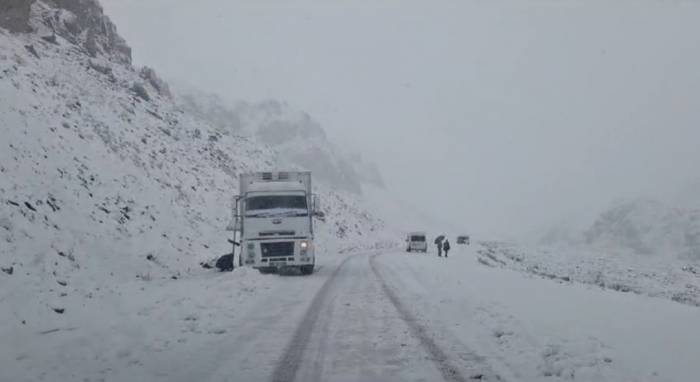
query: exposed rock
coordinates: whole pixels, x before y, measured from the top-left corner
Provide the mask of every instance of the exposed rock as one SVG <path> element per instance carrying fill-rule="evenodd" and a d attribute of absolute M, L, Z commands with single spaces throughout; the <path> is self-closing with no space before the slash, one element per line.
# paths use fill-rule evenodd
<path fill-rule="evenodd" d="M 140 77 L 147 81 L 157 92 L 159 95 L 164 96 L 170 98 L 171 94 L 168 84 L 160 78 L 152 68 L 147 67 L 143 67 L 139 73 Z"/>
<path fill-rule="evenodd" d="M 36 212 L 37 211 L 35 207 L 30 203 L 28 202 L 26 202 L 24 203 L 27 208 L 34 212 Z"/>
<path fill-rule="evenodd" d="M 12 275 L 14 270 L 13 266 L 11 266 L 7 268 L 3 267 L 0 268 L 1 271 L 9 275 Z"/>
<path fill-rule="evenodd" d="M 32 29 L 29 22 L 31 6 L 34 0 L 2 0 L 0 3 L 0 27 L 8 30 L 14 33 L 23 33 L 30 32 Z"/>
<path fill-rule="evenodd" d="M 137 96 L 142 99 L 146 101 L 150 101 L 151 99 L 144 85 L 140 83 L 136 82 L 131 86 L 131 91 Z"/>
<path fill-rule="evenodd" d="M 103 55 L 109 59 L 120 63 L 131 64 L 131 49 L 117 31 L 116 27 L 104 13 L 103 9 L 97 0 L 39 0 L 34 8 L 44 26 L 43 29 L 49 28 L 53 33 L 55 40 L 55 35 L 60 36 L 70 42 L 81 47 L 92 57 Z"/>
<path fill-rule="evenodd" d="M 103 65 L 93 60 L 89 60 L 89 66 L 94 70 L 102 74 L 106 75 L 110 75 L 113 73 L 112 68 L 106 65 Z"/>
<path fill-rule="evenodd" d="M 121 63 L 132 64 L 131 49 L 117 31 L 116 27 L 104 13 L 103 9 L 97 0 L 0 0 L 0 26 L 14 33 L 27 33 L 37 29 L 51 34 L 40 37 L 46 41 L 54 44 L 58 44 L 57 35 L 83 48 L 93 57 L 104 55 L 110 59 Z"/>
<path fill-rule="evenodd" d="M 25 49 L 35 57 L 38 59 L 40 58 L 39 54 L 38 53 L 34 47 L 33 45 L 25 45 Z"/>
<path fill-rule="evenodd" d="M 53 44 L 58 45 L 58 43 L 57 38 L 55 34 L 51 34 L 53 35 L 43 36 L 41 37 L 43 40 Z"/>

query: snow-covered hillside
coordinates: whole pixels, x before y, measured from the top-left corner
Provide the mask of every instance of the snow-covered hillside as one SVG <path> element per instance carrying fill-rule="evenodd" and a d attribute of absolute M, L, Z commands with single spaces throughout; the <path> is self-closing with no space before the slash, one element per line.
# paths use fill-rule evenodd
<path fill-rule="evenodd" d="M 603 213 L 585 234 L 586 244 L 601 248 L 611 247 L 618 248 L 626 248 L 640 254 L 657 254 L 667 257 L 678 257 L 700 259 L 700 210 L 685 208 L 673 208 L 655 200 L 632 200 L 619 203 Z"/>
<path fill-rule="evenodd" d="M 26 22 L 31 33 L 14 33 L 0 27 L 0 264 L 0 301 L 13 309 L 2 309 L 1 320 L 19 323 L 59 313 L 68 305 L 77 305 L 124 281 L 181 278 L 200 271 L 198 263 L 230 251 L 225 228 L 230 218 L 230 202 L 237 189 L 237 173 L 268 169 L 287 164 L 275 149 L 256 140 L 223 132 L 201 117 L 184 110 L 171 99 L 169 88 L 152 70 L 132 67 L 130 50 L 94 0 L 68 1 L 34 1 L 25 21 L 21 8 L 14 24 Z M 363 209 L 356 196 L 321 182 L 315 182 L 327 217 L 318 230 L 321 257 L 325 251 L 363 243 L 371 247 L 377 240 L 382 222 Z"/>
<path fill-rule="evenodd" d="M 222 133 L 244 136 L 273 147 L 279 155 L 277 164 L 292 163 L 313 172 L 316 178 L 328 182 L 338 188 L 358 194 L 362 193 L 364 187 L 382 187 L 384 182 L 376 165 L 363 159 L 360 154 L 337 146 L 330 141 L 321 125 L 307 113 L 293 109 L 287 103 L 275 100 L 269 100 L 253 103 L 240 101 L 230 106 L 218 96 L 204 93 L 189 88 L 176 98 L 185 110 L 200 117 L 219 129 Z"/>
<path fill-rule="evenodd" d="M 527 246 L 511 243 L 487 241 L 480 243 L 478 260 L 480 264 L 490 267 L 511 269 L 531 275 L 567 284 L 584 284 L 615 291 L 662 298 L 693 306 L 700 306 L 700 264 L 697 260 L 655 256 L 644 256 L 619 248 L 606 250 L 581 246 L 562 245 L 558 246 Z"/>
<path fill-rule="evenodd" d="M 671 204 L 652 199 L 638 198 L 620 200 L 601 212 L 589 225 L 564 220 L 540 237 L 539 244 L 544 245 L 565 246 L 576 247 L 584 251 L 601 253 L 639 255 L 649 257 L 658 257 L 669 260 L 694 261 L 700 260 L 700 212 L 689 199 L 685 199 L 683 204 Z"/>

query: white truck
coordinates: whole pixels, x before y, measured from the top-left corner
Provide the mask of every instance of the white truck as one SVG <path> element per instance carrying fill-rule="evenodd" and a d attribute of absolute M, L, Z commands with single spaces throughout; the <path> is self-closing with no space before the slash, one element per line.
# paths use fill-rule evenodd
<path fill-rule="evenodd" d="M 314 233 L 313 218 L 324 216 L 320 210 L 317 196 L 311 193 L 311 172 L 257 172 L 240 175 L 240 194 L 234 198 L 233 223 L 228 229 L 234 231 L 234 247 L 239 244 L 239 265 L 251 266 L 263 273 L 267 273 L 295 267 L 304 275 L 313 273 L 315 262 Z M 236 233 L 240 238 L 236 241 Z"/>

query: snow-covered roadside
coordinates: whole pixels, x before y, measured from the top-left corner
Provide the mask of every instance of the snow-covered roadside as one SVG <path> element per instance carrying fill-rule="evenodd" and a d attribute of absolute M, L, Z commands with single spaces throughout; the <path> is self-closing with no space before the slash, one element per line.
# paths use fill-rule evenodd
<path fill-rule="evenodd" d="M 180 279 L 139 280 L 106 286 L 85 296 L 72 296 L 63 302 L 67 312 L 61 315 L 49 315 L 38 311 L 21 321 L 13 321 L 0 325 L 2 380 L 23 381 L 113 380 L 118 381 L 139 380 L 188 381 L 197 379 L 212 380 L 232 380 L 236 376 L 258 377 L 266 375 L 288 340 L 317 290 L 345 255 L 325 254 L 318 258 L 318 271 L 309 277 L 293 276 L 263 275 L 250 268 L 238 268 L 231 273 L 201 271 Z M 22 293 L 6 294 L 2 304 L 21 304 Z M 245 352 L 265 350 L 265 356 L 251 355 Z"/>
<path fill-rule="evenodd" d="M 435 332 L 436 340 L 446 349 L 456 342 L 455 352 L 466 346 L 487 360 L 504 380 L 531 381 L 581 380 L 590 381 L 694 381 L 700 373 L 696 358 L 700 348 L 700 333 L 695 329 L 700 319 L 700 309 L 661 299 L 601 289 L 587 285 L 561 283 L 505 269 L 488 267 L 480 263 L 475 248 L 456 247 L 448 260 L 432 255 L 396 253 L 377 257 L 381 272 L 404 301 L 411 301 L 415 315 Z"/>
<path fill-rule="evenodd" d="M 563 282 L 573 282 L 593 285 L 603 288 L 623 292 L 663 298 L 693 306 L 700 306 L 700 263 L 689 259 L 683 260 L 674 258 L 635 254 L 621 251 L 605 251 L 588 248 L 563 247 L 538 247 L 532 248 L 500 242 L 482 242 L 479 251 L 479 260 L 484 266 L 503 267 Z"/>

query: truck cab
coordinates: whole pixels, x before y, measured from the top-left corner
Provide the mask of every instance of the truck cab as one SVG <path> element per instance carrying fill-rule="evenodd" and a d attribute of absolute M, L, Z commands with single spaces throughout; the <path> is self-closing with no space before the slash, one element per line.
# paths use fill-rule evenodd
<path fill-rule="evenodd" d="M 407 245 L 407 252 L 427 252 L 427 247 L 426 232 L 412 232 L 407 235 L 406 239 Z"/>
<path fill-rule="evenodd" d="M 240 235 L 239 265 L 251 266 L 265 273 L 287 268 L 298 268 L 302 274 L 312 274 L 315 264 L 314 232 L 313 218 L 320 215 L 318 200 L 311 192 L 311 172 L 261 172 L 240 175 L 240 194 L 234 200 L 234 232 Z"/>

